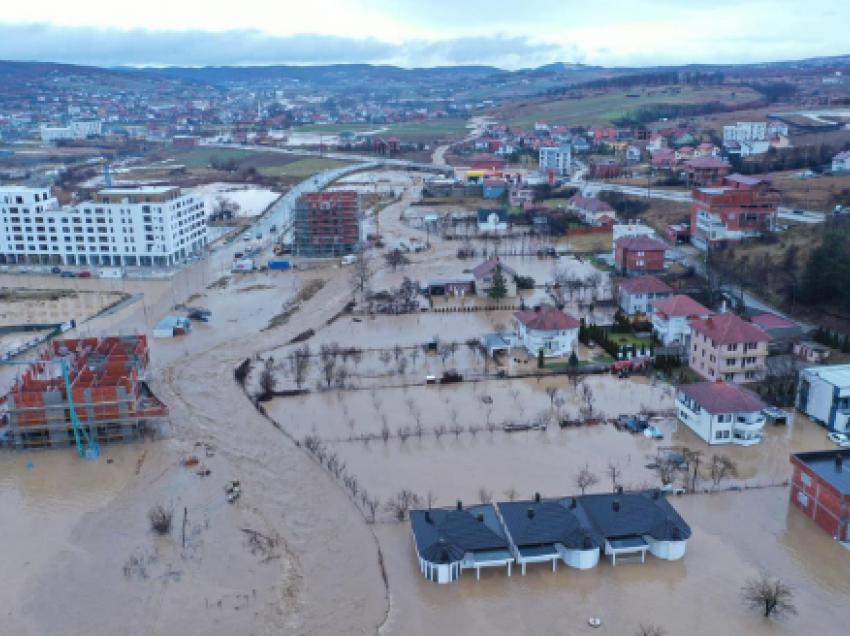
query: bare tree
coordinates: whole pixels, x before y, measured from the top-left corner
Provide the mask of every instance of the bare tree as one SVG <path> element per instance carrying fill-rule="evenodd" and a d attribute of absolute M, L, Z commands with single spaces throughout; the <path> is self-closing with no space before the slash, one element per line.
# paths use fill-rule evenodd
<path fill-rule="evenodd" d="M 446 425 L 441 424 L 433 426 L 433 432 L 437 440 L 439 440 L 441 436 L 445 434 L 447 431 Z"/>
<path fill-rule="evenodd" d="M 458 439 L 460 434 L 464 433 L 465 427 L 457 422 L 454 422 L 449 428 L 449 432 L 455 435 L 456 439 Z"/>
<path fill-rule="evenodd" d="M 424 501 L 424 505 L 430 510 L 436 504 L 437 498 L 436 494 L 429 490 L 426 494 Z"/>
<path fill-rule="evenodd" d="M 599 480 L 598 476 L 589 469 L 589 465 L 585 465 L 574 477 L 574 485 L 580 489 L 583 496 L 587 488 L 589 488 L 597 484 Z"/>
<path fill-rule="evenodd" d="M 263 369 L 260 374 L 259 381 L 261 392 L 260 397 L 269 398 L 272 396 L 277 385 L 277 379 L 275 375 L 274 361 L 271 357 L 265 360 Z"/>
<path fill-rule="evenodd" d="M 320 350 L 320 367 L 322 375 L 327 387 L 330 388 L 336 376 L 336 370 L 340 348 L 336 342 L 322 344 Z"/>
<path fill-rule="evenodd" d="M 403 348 L 399 345 L 395 345 L 393 349 L 393 355 L 396 362 L 398 362 L 399 359 L 404 356 L 404 352 Z"/>
<path fill-rule="evenodd" d="M 400 249 L 397 248 L 390 251 L 384 255 L 388 265 L 391 266 L 394 272 L 399 267 L 403 267 L 409 264 L 410 260 L 406 256 Z"/>
<path fill-rule="evenodd" d="M 382 441 L 386 444 L 391 436 L 391 432 L 388 425 L 386 419 L 384 419 L 380 433 Z"/>
<path fill-rule="evenodd" d="M 492 502 L 493 495 L 493 491 L 489 491 L 484 487 L 480 487 L 478 493 L 479 500 L 481 504 L 488 504 Z"/>
<path fill-rule="evenodd" d="M 404 426 L 398 427 L 396 433 L 402 444 L 404 444 L 411 434 L 411 428 Z"/>
<path fill-rule="evenodd" d="M 170 533 L 172 524 L 173 514 L 173 509 L 160 504 L 155 504 L 148 512 L 148 517 L 152 530 L 161 535 L 166 535 Z"/>
<path fill-rule="evenodd" d="M 474 439 L 474 437 L 478 434 L 476 433 L 481 432 L 482 428 L 480 425 L 474 424 L 470 424 L 467 428 L 467 429 Z"/>
<path fill-rule="evenodd" d="M 369 522 L 374 523 L 376 519 L 376 515 L 377 511 L 380 506 L 380 499 L 376 497 L 372 499 L 367 499 L 365 504 L 368 509 L 369 513 Z"/>
<path fill-rule="evenodd" d="M 421 498 L 409 489 L 403 489 L 392 498 L 386 502 L 385 507 L 386 511 L 391 513 L 396 520 L 402 522 L 406 520 L 411 509 L 418 508 L 421 504 Z"/>
<path fill-rule="evenodd" d="M 445 365 L 448 358 L 452 355 L 452 350 L 451 345 L 440 343 L 437 348 L 437 353 L 440 358 L 443 365 Z"/>
<path fill-rule="evenodd" d="M 737 477 L 738 473 L 738 468 L 736 462 L 729 457 L 715 454 L 711 458 L 709 466 L 709 474 L 710 478 L 714 484 L 715 489 L 719 488 L 720 483 L 727 477 Z"/>
<path fill-rule="evenodd" d="M 587 417 L 592 417 L 594 410 L 593 406 L 594 400 L 594 394 L 592 388 L 587 384 L 582 384 L 579 394 L 583 404 L 583 411 Z"/>
<path fill-rule="evenodd" d="M 415 370 L 416 364 L 416 362 L 420 354 L 420 350 L 416 347 L 414 346 L 410 352 L 410 357 L 412 361 L 412 365 Z"/>
<path fill-rule="evenodd" d="M 798 614 L 793 601 L 793 594 L 790 588 L 778 579 L 773 579 L 767 573 L 763 573 L 759 576 L 748 579 L 742 589 L 742 602 L 749 607 L 763 612 L 763 617 L 780 619 L 788 615 Z"/>
<path fill-rule="evenodd" d="M 408 360 L 406 357 L 401 357 L 397 362 L 397 371 L 400 376 L 403 376 L 405 373 L 407 368 Z"/>
<path fill-rule="evenodd" d="M 622 476 L 622 470 L 617 463 L 616 463 L 611 459 L 609 459 L 606 471 L 612 482 L 612 489 L 616 489 L 618 485 L 620 477 Z"/>
<path fill-rule="evenodd" d="M 354 293 L 361 292 L 364 296 L 370 281 L 375 274 L 376 268 L 371 253 L 362 245 L 349 272 L 349 280 Z"/>
<path fill-rule="evenodd" d="M 544 390 L 550 400 L 550 408 L 553 408 L 554 406 L 555 399 L 559 396 L 560 392 L 558 388 L 553 386 L 549 386 Z"/>
<path fill-rule="evenodd" d="M 503 493 L 508 500 L 512 502 L 516 500 L 519 494 L 516 488 L 512 487 L 506 489 Z"/>
<path fill-rule="evenodd" d="M 388 351 L 383 351 L 378 355 L 379 359 L 384 365 L 386 368 L 392 360 L 392 354 Z"/>
<path fill-rule="evenodd" d="M 336 370 L 334 377 L 334 382 L 335 386 L 341 389 L 345 387 L 347 381 L 350 376 L 350 372 L 347 368 L 343 366 Z"/>
<path fill-rule="evenodd" d="M 653 624 L 640 624 L 638 628 L 634 631 L 634 636 L 665 636 L 667 632 L 662 628 Z"/>
<path fill-rule="evenodd" d="M 670 455 L 659 453 L 653 461 L 655 468 L 653 469 L 661 482 L 665 486 L 674 482 L 678 471 L 680 467 L 679 463 Z"/>
<path fill-rule="evenodd" d="M 310 358 L 311 354 L 309 345 L 305 344 L 303 346 L 294 350 L 287 356 L 287 360 L 290 371 L 298 389 L 300 390 L 306 378 L 306 374 L 310 363 Z"/>

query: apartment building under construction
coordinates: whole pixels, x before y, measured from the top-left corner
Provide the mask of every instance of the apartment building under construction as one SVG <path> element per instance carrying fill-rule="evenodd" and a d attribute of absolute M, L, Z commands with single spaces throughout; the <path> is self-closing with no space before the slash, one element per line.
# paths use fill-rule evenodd
<path fill-rule="evenodd" d="M 80 436 L 93 440 L 98 444 L 133 441 L 148 434 L 159 434 L 168 416 L 168 409 L 150 392 L 145 381 L 149 360 L 149 351 L 146 336 L 122 336 L 117 337 L 53 340 L 44 354 L 30 365 L 21 367 L 17 380 L 9 393 L 0 399 L 0 430 L 7 445 L 18 450 L 79 445 Z"/>
<path fill-rule="evenodd" d="M 295 204 L 293 253 L 298 256 L 316 258 L 334 258 L 354 253 L 361 240 L 361 224 L 360 195 L 354 191 L 325 191 L 308 193 L 299 197 Z"/>

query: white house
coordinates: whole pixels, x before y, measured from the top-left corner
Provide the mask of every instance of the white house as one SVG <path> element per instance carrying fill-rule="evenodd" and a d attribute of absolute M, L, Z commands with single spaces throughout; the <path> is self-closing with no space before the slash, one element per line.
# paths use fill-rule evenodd
<path fill-rule="evenodd" d="M 636 163 L 640 162 L 642 154 L 640 149 L 636 146 L 631 145 L 626 148 L 626 156 L 627 162 L 632 163 Z"/>
<path fill-rule="evenodd" d="M 543 171 L 553 170 L 555 175 L 562 176 L 569 176 L 571 161 L 571 145 L 563 144 L 558 147 L 541 147 L 539 150 L 539 168 Z"/>
<path fill-rule="evenodd" d="M 767 139 L 767 122 L 738 122 L 735 126 L 729 125 L 723 127 L 723 138 L 724 146 L 727 142 L 734 141 L 740 142 L 745 141 L 762 141 Z"/>
<path fill-rule="evenodd" d="M 714 313 L 686 295 L 677 295 L 659 300 L 651 301 L 653 331 L 665 346 L 674 344 L 687 345 L 691 334 L 690 322 L 694 320 L 706 319 Z"/>
<path fill-rule="evenodd" d="M 651 238 L 655 238 L 656 234 L 654 229 L 639 222 L 633 223 L 630 222 L 625 224 L 618 224 L 613 226 L 613 242 L 615 243 L 620 238 L 628 236 L 630 237 L 645 236 Z"/>
<path fill-rule="evenodd" d="M 801 371 L 798 384 L 796 407 L 816 421 L 833 430 L 846 433 L 850 432 L 850 364 L 809 367 Z"/>
<path fill-rule="evenodd" d="M 651 308 L 649 303 L 674 296 L 674 290 L 664 282 L 652 275 L 645 275 L 634 278 L 623 280 L 619 285 L 619 307 L 629 316 L 639 313 L 649 314 Z"/>
<path fill-rule="evenodd" d="M 534 309 L 515 312 L 516 333 L 519 343 L 525 347 L 530 355 L 536 356 L 541 349 L 546 357 L 565 356 L 570 354 L 577 346 L 580 323 L 576 318 L 550 305 L 543 305 Z"/>
<path fill-rule="evenodd" d="M 736 384 L 720 381 L 680 385 L 676 402 L 678 419 L 682 422 L 707 443 L 711 445 L 730 443 L 743 446 L 749 446 L 762 442 L 765 417 L 762 411 L 767 406 L 757 394 Z"/>
<path fill-rule="evenodd" d="M 832 172 L 839 172 L 850 171 L 850 151 L 844 151 L 834 156 L 832 162 Z"/>
<path fill-rule="evenodd" d="M 508 213 L 506 209 L 502 208 L 496 209 L 479 209 L 477 212 L 477 222 L 479 231 L 486 232 L 506 231 L 508 228 Z"/>

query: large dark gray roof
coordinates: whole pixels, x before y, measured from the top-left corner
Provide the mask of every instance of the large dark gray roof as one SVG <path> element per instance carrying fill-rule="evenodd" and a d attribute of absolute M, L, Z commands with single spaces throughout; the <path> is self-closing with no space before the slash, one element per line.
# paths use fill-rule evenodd
<path fill-rule="evenodd" d="M 691 535 L 691 529 L 665 497 L 658 495 L 656 499 L 655 490 L 635 493 L 587 495 L 579 498 L 579 503 L 596 529 L 608 539 L 627 536 L 648 535 L 659 541 L 671 540 L 675 541 L 688 539 Z M 615 500 L 619 508 L 615 510 Z"/>
<path fill-rule="evenodd" d="M 513 541 L 519 547 L 545 544 L 560 543 L 570 549 L 588 549 L 601 546 L 605 539 L 591 526 L 583 512 L 578 506 L 571 508 L 572 498 L 568 499 L 498 503 L 499 509 Z"/>
<path fill-rule="evenodd" d="M 792 455 L 796 460 L 805 466 L 819 478 L 830 485 L 845 497 L 850 495 L 850 450 L 842 449 L 834 450 L 805 452 Z M 841 466 L 836 464 L 836 457 L 842 458 Z"/>
<path fill-rule="evenodd" d="M 492 504 L 483 504 L 460 510 L 454 508 L 410 511 L 410 521 L 418 551 L 421 557 L 433 563 L 441 563 L 460 560 L 467 551 L 508 549 L 509 545 Z M 484 519 L 479 521 L 479 514 Z"/>

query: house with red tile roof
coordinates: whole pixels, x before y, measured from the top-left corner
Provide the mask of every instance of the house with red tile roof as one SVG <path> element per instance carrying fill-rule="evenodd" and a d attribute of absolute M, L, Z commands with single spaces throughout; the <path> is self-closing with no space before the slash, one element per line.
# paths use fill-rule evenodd
<path fill-rule="evenodd" d="M 659 240 L 643 235 L 639 236 L 626 236 L 616 239 L 614 246 L 614 258 L 616 266 L 622 273 L 629 275 L 663 271 L 665 255 L 667 246 Z"/>
<path fill-rule="evenodd" d="M 765 331 L 731 313 L 724 313 L 691 322 L 691 338 L 689 354 L 689 367 L 701 376 L 709 380 L 722 380 L 740 383 L 755 382 L 764 378 L 770 337 Z"/>
<path fill-rule="evenodd" d="M 756 393 L 733 383 L 718 381 L 679 385 L 676 402 L 678 419 L 710 445 L 729 444 L 748 446 L 762 442 L 765 417 L 762 411 L 767 406 Z"/>
<path fill-rule="evenodd" d="M 645 275 L 624 280 L 619 283 L 618 288 L 619 306 L 627 315 L 634 315 L 638 313 L 648 314 L 650 310 L 650 303 L 654 301 L 668 298 L 674 295 L 674 290 L 668 285 L 657 277 L 650 275 Z"/>
<path fill-rule="evenodd" d="M 578 194 L 571 197 L 568 201 L 568 208 L 579 215 L 584 222 L 594 226 L 600 225 L 600 219 L 605 216 L 616 220 L 616 214 L 612 207 L 605 202 L 593 197 L 586 197 Z"/>
<path fill-rule="evenodd" d="M 686 345 L 691 333 L 690 325 L 692 321 L 704 319 L 710 317 L 713 312 L 688 296 L 684 295 L 675 295 L 663 299 L 650 302 L 650 306 L 652 315 L 653 331 L 664 345 Z"/>
<path fill-rule="evenodd" d="M 725 160 L 710 154 L 697 156 L 685 162 L 685 167 L 688 183 L 694 185 L 708 185 L 721 182 L 724 177 L 729 174 L 731 167 Z"/>
<path fill-rule="evenodd" d="M 514 313 L 516 335 L 520 342 L 527 350 L 530 356 L 537 356 L 541 350 L 545 357 L 568 356 L 577 346 L 580 323 L 575 317 L 551 305 L 545 304 L 539 307 Z"/>

